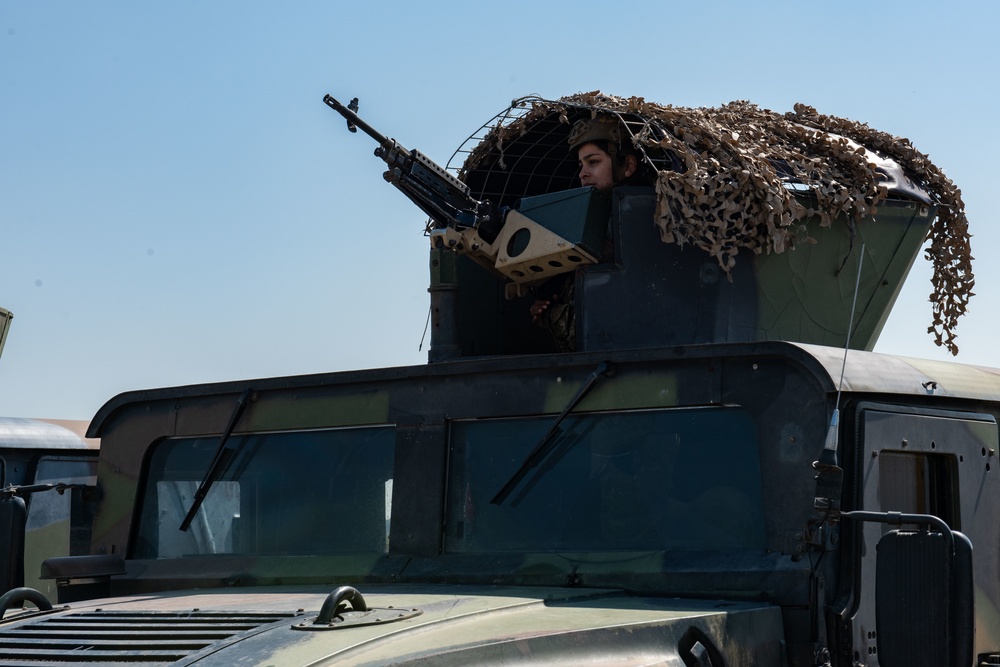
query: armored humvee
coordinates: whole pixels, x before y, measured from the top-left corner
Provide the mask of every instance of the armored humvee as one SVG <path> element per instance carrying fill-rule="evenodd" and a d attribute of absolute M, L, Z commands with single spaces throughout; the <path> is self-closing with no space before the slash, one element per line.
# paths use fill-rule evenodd
<path fill-rule="evenodd" d="M 769 157 L 788 210 L 804 209 L 783 252 L 756 252 L 752 233 L 730 243 L 674 245 L 652 221 L 684 212 L 664 196 L 686 156 L 664 114 L 627 100 L 534 101 L 525 115 L 504 112 L 457 177 L 365 126 L 352 107 L 326 102 L 377 139 L 391 181 L 430 214 L 432 342 L 428 365 L 135 391 L 111 398 L 94 417 L 88 434 L 102 438 L 91 555 L 46 560 L 41 575 L 57 583 L 57 601 L 20 588 L 1 598 L 0 665 L 58 664 L 341 665 L 972 665 L 1000 663 L 1000 582 L 997 462 L 1000 371 L 869 352 L 924 237 L 941 231 L 943 189 L 869 160 L 877 197 L 857 219 L 844 207 L 827 220 L 808 203 L 823 196 L 788 156 Z M 656 183 L 598 191 L 574 188 L 565 142 L 572 125 L 600 113 L 614 115 L 661 174 Z M 556 280 L 572 301 L 573 348 L 565 352 L 529 317 L 527 305 Z"/>

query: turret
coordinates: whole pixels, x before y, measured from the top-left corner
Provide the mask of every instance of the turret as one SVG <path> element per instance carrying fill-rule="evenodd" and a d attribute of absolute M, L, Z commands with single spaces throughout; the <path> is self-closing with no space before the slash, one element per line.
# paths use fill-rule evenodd
<path fill-rule="evenodd" d="M 653 347 L 694 343 L 781 340 L 872 350 L 925 239 L 932 239 L 928 254 L 935 267 L 932 326 L 940 343 L 953 348 L 954 327 L 973 286 L 968 238 L 960 193 L 928 160 L 905 141 L 848 121 L 822 116 L 806 106 L 782 116 L 742 102 L 715 109 L 682 109 L 592 93 L 558 100 L 518 99 L 457 153 L 469 155 L 459 174 L 474 199 L 512 210 L 494 243 L 495 266 L 489 271 L 466 243 L 439 244 L 431 253 L 432 335 L 430 361 L 466 356 Z M 623 185 L 603 194 L 580 188 L 578 158 L 568 150 L 573 127 L 596 118 L 611 118 L 653 176 L 647 185 Z M 572 313 L 555 326 L 572 328 L 561 336 L 531 320 L 531 303 L 556 296 Z M 566 262 L 567 247 L 576 262 Z"/>
<path fill-rule="evenodd" d="M 934 270 L 931 327 L 937 342 L 956 354 L 955 329 L 972 293 L 971 251 L 961 193 L 947 177 L 908 142 L 852 121 L 822 115 L 802 104 L 783 116 L 740 101 L 717 108 L 678 108 L 594 92 L 553 100 L 517 99 L 455 152 L 468 157 L 456 174 L 373 129 L 357 115 L 357 98 L 345 107 L 328 94 L 324 102 L 378 143 L 375 153 L 389 166 L 383 177 L 429 215 L 426 231 L 431 243 L 431 363 L 460 357 L 662 347 L 688 344 L 779 340 L 872 350 L 924 240 Z"/>

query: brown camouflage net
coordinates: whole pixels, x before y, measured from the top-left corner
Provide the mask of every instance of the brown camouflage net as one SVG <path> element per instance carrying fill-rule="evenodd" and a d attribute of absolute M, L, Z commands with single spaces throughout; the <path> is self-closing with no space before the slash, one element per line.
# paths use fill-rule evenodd
<path fill-rule="evenodd" d="M 621 98 L 594 92 L 565 97 L 557 101 L 531 99 L 531 109 L 518 120 L 494 129 L 468 158 L 465 170 L 492 151 L 502 152 L 504 143 L 521 135 L 534 120 L 556 113 L 567 124 L 569 110 L 614 113 L 640 118 L 645 122 L 633 138 L 637 146 L 647 151 L 669 150 L 683 162 L 684 170 L 658 170 L 655 186 L 658 197 L 656 220 L 663 242 L 694 245 L 712 254 L 727 273 L 733 268 L 739 249 L 780 253 L 802 242 L 816 242 L 806 233 L 805 222 L 815 217 L 825 227 L 842 215 L 850 226 L 875 213 L 887 192 L 863 147 L 896 161 L 915 184 L 930 194 L 939 208 L 928 234 L 926 256 L 933 265 L 932 324 L 928 329 L 937 343 L 956 355 L 955 330 L 959 317 L 965 313 L 974 283 L 968 225 L 960 190 L 923 154 L 908 141 L 870 128 L 864 123 L 818 114 L 814 108 L 799 103 L 793 112 L 782 114 L 762 109 L 746 101 L 736 101 L 717 108 L 688 108 L 658 105 L 637 97 Z M 796 197 L 788 183 L 796 183 L 802 193 L 809 192 L 813 197 Z"/>

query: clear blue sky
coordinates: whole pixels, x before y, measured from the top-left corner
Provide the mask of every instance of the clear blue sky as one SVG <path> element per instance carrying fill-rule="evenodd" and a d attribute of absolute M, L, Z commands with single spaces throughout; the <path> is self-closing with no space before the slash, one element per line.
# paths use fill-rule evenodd
<path fill-rule="evenodd" d="M 381 178 L 382 166 L 365 137 L 347 133 L 342 120 L 321 102 L 327 92 L 345 101 L 357 95 L 365 118 L 386 133 L 444 163 L 466 137 L 516 97 L 534 93 L 551 98 L 591 89 L 683 106 L 712 106 L 742 98 L 780 112 L 799 102 L 908 138 L 963 189 L 973 237 L 977 293 L 959 329 L 960 362 L 1000 366 L 995 334 L 1000 268 L 991 255 L 1000 245 L 995 211 L 1000 147 L 995 117 L 1000 106 L 1000 3 L 880 2 L 390 2 L 374 3 L 177 0 L 169 3 L 0 0 L 0 305 L 14 312 L 15 320 L 0 365 L 0 416 L 89 419 L 104 402 L 122 391 L 200 382 L 423 363 L 427 352 L 418 350 L 428 307 L 424 216 Z M 930 321 L 930 266 L 919 258 L 876 350 L 925 357 L 948 358 L 925 331 Z"/>

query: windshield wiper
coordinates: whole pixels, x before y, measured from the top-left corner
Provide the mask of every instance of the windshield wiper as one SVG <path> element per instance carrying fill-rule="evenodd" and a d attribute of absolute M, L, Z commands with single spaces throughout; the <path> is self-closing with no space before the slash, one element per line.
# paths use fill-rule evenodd
<path fill-rule="evenodd" d="M 588 395 L 602 377 L 612 377 L 614 373 L 614 366 L 611 362 L 605 361 L 600 364 L 591 372 L 575 395 L 567 404 L 548 430 L 514 474 L 492 499 L 490 504 L 501 505 L 526 476 L 534 468 L 549 455 L 562 432 L 559 426 L 568 413 L 584 398 Z"/>
<path fill-rule="evenodd" d="M 222 435 L 212 462 L 195 494 L 192 505 L 180 526 L 180 531 L 187 531 L 194 518 L 204 501 L 211 487 L 222 473 L 225 446 L 246 406 L 252 390 L 248 387 L 242 393 L 226 427 Z"/>

